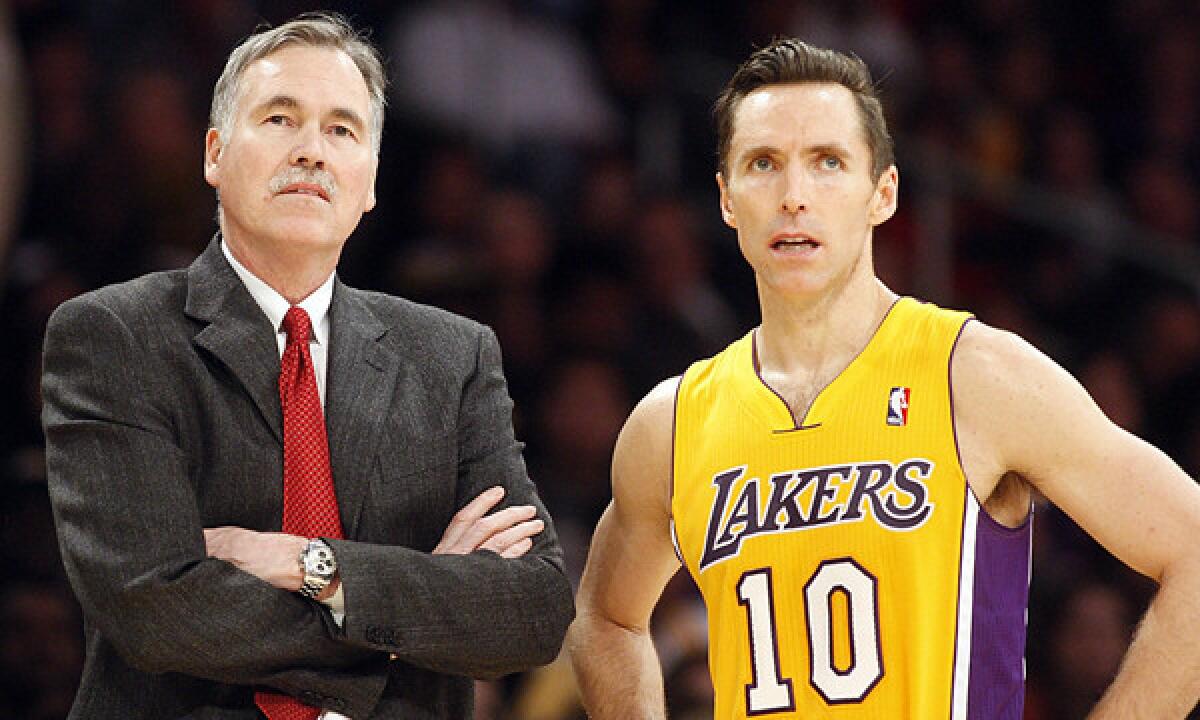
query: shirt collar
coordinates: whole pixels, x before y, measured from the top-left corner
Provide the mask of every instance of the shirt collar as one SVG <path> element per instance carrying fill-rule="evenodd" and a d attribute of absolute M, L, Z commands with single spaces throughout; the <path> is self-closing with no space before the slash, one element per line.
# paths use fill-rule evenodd
<path fill-rule="evenodd" d="M 233 256 L 223 239 L 220 245 L 226 258 L 251 295 L 278 333 L 283 333 L 282 324 L 284 316 L 291 305 L 285 298 L 246 268 Z M 313 339 L 317 344 L 327 345 L 329 329 L 327 317 L 331 303 L 336 272 L 333 272 L 323 284 L 298 304 L 310 317 L 313 329 Z"/>

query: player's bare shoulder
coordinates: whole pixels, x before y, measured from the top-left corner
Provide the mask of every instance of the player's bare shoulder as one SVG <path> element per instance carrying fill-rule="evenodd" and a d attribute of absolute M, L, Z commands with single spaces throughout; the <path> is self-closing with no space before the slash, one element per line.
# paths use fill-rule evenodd
<path fill-rule="evenodd" d="M 671 475 L 673 462 L 674 427 L 676 394 L 682 377 L 676 376 L 660 383 L 639 402 L 628 418 L 618 437 L 613 459 L 613 492 L 616 500 L 628 499 L 640 502 L 649 501 L 665 513 L 669 513 Z"/>
<path fill-rule="evenodd" d="M 626 429 L 655 436 L 665 433 L 669 438 L 674 418 L 676 397 L 682 376 L 676 376 L 661 382 L 645 395 L 632 412 L 626 423 Z"/>
<path fill-rule="evenodd" d="M 972 320 L 964 326 L 953 354 L 951 364 L 951 377 L 956 421 L 968 420 L 975 424 L 1006 424 L 1031 410 L 1030 403 L 1063 390 L 1065 385 L 1076 386 L 1074 379 L 1055 362 L 1019 335 Z"/>
<path fill-rule="evenodd" d="M 1110 424 L 1077 380 L 1057 363 L 1018 335 L 973 321 L 964 328 L 951 363 L 954 418 L 964 463 L 969 465 L 973 458 L 992 459 L 1001 471 L 1015 471 L 1035 484 L 1047 465 L 1052 465 L 1069 448 L 1079 449 L 1080 437 L 1103 437 L 1110 429 Z"/>
<path fill-rule="evenodd" d="M 952 359 L 952 369 L 956 404 L 962 395 L 978 390 L 991 392 L 999 388 L 1012 386 L 1031 366 L 1052 362 L 1032 345 L 1017 334 L 991 326 L 977 320 L 972 320 L 965 325 L 955 347 Z"/>

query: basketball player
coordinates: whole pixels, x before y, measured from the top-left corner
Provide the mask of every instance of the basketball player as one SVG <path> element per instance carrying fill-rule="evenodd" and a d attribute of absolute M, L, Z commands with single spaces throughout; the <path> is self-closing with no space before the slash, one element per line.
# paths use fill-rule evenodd
<path fill-rule="evenodd" d="M 885 121 L 866 67 L 859 59 L 785 39 L 756 52 L 738 70 L 717 102 L 720 210 L 756 275 L 762 324 L 719 354 L 655 388 L 635 409 L 618 439 L 613 465 L 613 500 L 597 526 L 568 641 L 588 709 L 594 719 L 664 718 L 663 680 L 647 624 L 661 592 L 682 561 L 698 584 L 707 606 L 716 718 L 1021 718 L 1032 495 L 1035 489 L 1060 506 L 1110 551 L 1161 585 L 1113 685 L 1095 711 L 1095 718 L 1183 718 L 1200 697 L 1200 490 L 1166 455 L 1111 423 L 1071 376 L 1020 338 L 947 310 L 894 294 L 873 273 L 872 232 L 896 210 L 898 178 Z"/>

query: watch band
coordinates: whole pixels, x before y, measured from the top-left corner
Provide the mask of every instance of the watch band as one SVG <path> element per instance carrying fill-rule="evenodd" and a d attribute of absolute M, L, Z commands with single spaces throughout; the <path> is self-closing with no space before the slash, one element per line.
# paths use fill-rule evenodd
<path fill-rule="evenodd" d="M 297 592 L 304 597 L 315 600 L 320 593 L 329 585 L 329 582 L 314 578 L 306 578 L 300 589 Z"/>

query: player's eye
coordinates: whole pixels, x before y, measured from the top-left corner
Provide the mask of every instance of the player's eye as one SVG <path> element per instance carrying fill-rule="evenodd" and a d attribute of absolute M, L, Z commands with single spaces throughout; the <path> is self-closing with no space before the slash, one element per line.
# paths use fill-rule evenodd
<path fill-rule="evenodd" d="M 753 170 L 761 172 L 767 172 L 775 168 L 775 162 L 770 158 L 766 156 L 759 156 L 752 161 L 751 165 Z"/>
<path fill-rule="evenodd" d="M 843 168 L 843 163 L 841 159 L 833 155 L 824 155 L 821 160 L 821 165 L 823 169 L 830 170 L 837 170 Z"/>
<path fill-rule="evenodd" d="M 352 129 L 344 125 L 336 125 L 331 128 L 332 134 L 339 137 L 344 137 L 353 138 L 355 135 Z"/>

